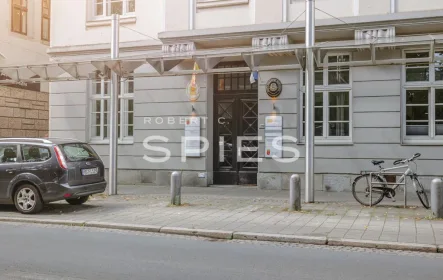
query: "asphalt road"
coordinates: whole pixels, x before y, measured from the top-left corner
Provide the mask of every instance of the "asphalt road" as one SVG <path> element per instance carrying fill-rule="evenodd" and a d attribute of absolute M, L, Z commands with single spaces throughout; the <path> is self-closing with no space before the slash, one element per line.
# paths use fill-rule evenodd
<path fill-rule="evenodd" d="M 333 249 L 326 247 L 288 245 L 252 242 L 215 242 L 202 239 L 127 232 L 61 227 L 42 226 L 23 224 L 0 223 L 0 279 L 12 280 L 17 279 L 66 279 L 107 279 L 168 279 L 192 280 L 227 279 L 259 280 L 264 279 L 329 279 L 351 280 L 376 279 L 404 280 L 411 279 L 442 279 L 443 259 L 440 254 L 401 253 L 359 249 Z"/>

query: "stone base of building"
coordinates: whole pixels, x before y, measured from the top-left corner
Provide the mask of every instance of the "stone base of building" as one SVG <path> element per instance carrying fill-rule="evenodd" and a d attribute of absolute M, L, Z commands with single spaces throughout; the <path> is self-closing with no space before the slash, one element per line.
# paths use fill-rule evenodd
<path fill-rule="evenodd" d="M 129 170 L 119 169 L 117 175 L 118 184 L 127 184 L 131 185 L 140 184 L 152 184 L 160 186 L 170 186 L 170 178 L 173 171 L 159 170 Z M 350 192 L 352 189 L 352 182 L 359 175 L 349 174 L 316 174 L 314 178 L 315 188 L 317 191 L 338 192 Z M 265 190 L 288 190 L 290 177 L 294 173 L 257 173 L 257 188 Z M 182 186 L 207 187 L 212 185 L 212 172 L 182 171 Z M 425 189 L 429 191 L 431 182 L 435 178 L 430 176 L 421 176 L 419 179 Z M 412 183 L 408 178 L 408 184 L 407 191 L 411 193 L 415 193 Z M 304 174 L 300 174 L 302 189 L 304 186 L 305 178 Z M 395 191 L 398 193 L 403 193 L 403 187 L 401 186 Z M 107 179 L 108 175 L 107 169 L 105 173 Z"/>

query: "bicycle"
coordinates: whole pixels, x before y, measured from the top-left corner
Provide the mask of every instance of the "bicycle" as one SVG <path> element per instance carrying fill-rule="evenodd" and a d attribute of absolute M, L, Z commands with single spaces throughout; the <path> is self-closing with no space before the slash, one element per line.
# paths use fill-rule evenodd
<path fill-rule="evenodd" d="M 407 176 L 410 177 L 419 199 L 422 204 L 426 209 L 430 208 L 427 195 L 415 172 L 410 168 L 410 163 L 414 163 L 417 167 L 415 160 L 422 155 L 417 153 L 408 159 L 397 160 L 392 164 L 396 167 L 386 168 L 382 168 L 383 161 L 372 160 L 372 164 L 379 167 L 379 172 L 363 172 L 353 181 L 352 188 L 352 192 L 355 199 L 361 204 L 365 206 L 371 206 L 369 202 L 369 197 L 371 192 L 370 187 L 372 181 L 372 206 L 379 204 L 383 199 L 385 197 L 392 199 L 393 202 L 395 202 L 396 189 L 401 185 Z M 388 187 L 387 177 L 383 174 L 384 172 L 403 168 L 408 168 L 395 183 L 393 187 Z M 405 164 L 401 166 L 396 166 L 400 164 Z M 406 184 L 405 186 L 405 192 L 406 190 Z"/>

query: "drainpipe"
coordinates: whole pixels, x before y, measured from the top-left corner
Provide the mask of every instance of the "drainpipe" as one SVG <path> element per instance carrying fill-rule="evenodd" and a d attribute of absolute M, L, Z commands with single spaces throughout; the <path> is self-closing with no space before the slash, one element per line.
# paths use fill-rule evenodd
<path fill-rule="evenodd" d="M 287 22 L 288 20 L 288 12 L 289 4 L 289 0 L 282 0 L 282 22 Z"/>
<path fill-rule="evenodd" d="M 306 150 L 305 173 L 305 186 L 306 190 L 305 195 L 305 203 L 314 203 L 314 136 L 314 124 L 315 82 L 314 56 L 314 52 L 313 48 L 315 44 L 315 0 L 306 0 L 306 20 L 305 33 L 306 55 L 306 108 L 305 112 L 306 126 L 305 135 L 306 141 L 305 145 Z"/>
<path fill-rule="evenodd" d="M 195 22 L 196 4 L 196 0 L 189 0 L 189 30 L 194 30 L 195 28 Z"/>
<path fill-rule="evenodd" d="M 116 72 L 112 71 L 111 76 L 111 85 L 110 108 L 110 136 L 109 171 L 109 195 L 117 195 L 117 165 L 118 157 L 117 159 L 118 139 L 118 99 L 120 88 L 120 76 Z M 111 52 L 111 59 L 119 59 L 119 14 L 113 14 L 112 17 Z"/>

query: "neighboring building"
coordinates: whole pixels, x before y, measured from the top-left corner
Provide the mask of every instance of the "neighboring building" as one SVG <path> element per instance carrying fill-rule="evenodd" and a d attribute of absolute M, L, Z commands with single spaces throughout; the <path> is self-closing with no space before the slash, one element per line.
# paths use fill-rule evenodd
<path fill-rule="evenodd" d="M 420 151 L 419 174 L 429 176 L 441 176 L 443 172 L 440 162 L 443 158 L 441 146 L 443 135 L 443 80 L 441 40 L 433 40 L 432 35 L 443 31 L 443 0 L 317 0 L 316 5 L 316 39 L 322 49 L 317 55 L 316 98 L 316 144 L 315 156 L 316 188 L 328 190 L 348 189 L 353 178 L 362 170 L 372 169 L 371 159 L 398 160 Z M 280 65 L 281 70 L 260 70 L 257 83 L 250 84 L 250 72 L 197 75 L 200 98 L 191 104 L 186 91 L 192 76 L 169 76 L 131 79 L 122 82 L 119 158 L 119 182 L 151 182 L 168 185 L 170 171 L 182 170 L 184 184 L 202 186 L 213 184 L 257 184 L 261 188 L 282 188 L 288 186 L 291 173 L 304 173 L 303 98 L 303 71 L 299 69 L 285 69 L 284 64 L 303 64 L 303 53 L 296 50 L 280 56 L 263 55 L 261 66 Z M 209 58 L 234 47 L 245 49 L 249 47 L 272 50 L 275 45 L 304 44 L 304 0 L 197 0 L 195 10 L 191 9 L 190 0 L 120 0 L 80 0 L 76 1 L 53 1 L 52 6 L 50 54 L 54 60 L 88 60 L 109 55 L 110 35 L 110 13 L 121 13 L 121 57 L 141 57 L 160 50 L 185 57 L 174 69 L 192 69 L 194 64 L 191 58 L 194 49 L 201 50 L 210 49 Z M 92 80 L 50 83 L 50 135 L 56 137 L 72 137 L 91 143 L 107 164 L 109 155 L 108 136 L 108 117 L 109 82 L 91 73 Z M 258 147 L 259 163 L 237 163 L 235 159 L 237 136 L 264 136 L 265 118 L 269 115 L 283 116 L 283 134 L 297 138 L 297 143 L 284 142 L 284 146 L 300 150 L 300 159 L 294 163 L 282 163 L 266 157 L 264 140 L 243 142 L 241 146 Z M 201 123 L 201 135 L 209 139 L 212 147 L 200 156 L 181 161 L 181 137 L 185 135 L 183 122 L 167 123 L 167 117 L 188 116 L 192 114 L 209 120 Z M 152 135 L 166 136 L 170 142 L 155 144 L 171 150 L 171 159 L 165 162 L 148 162 L 142 156 L 161 158 L 164 152 L 146 150 L 143 140 Z M 252 62 L 239 53 L 223 60 L 216 67 L 241 68 Z M 268 97 L 265 84 L 272 78 L 278 78 L 284 87 L 281 95 L 275 98 Z M 135 73 L 155 72 L 155 63 L 135 69 Z M 224 152 L 220 153 L 219 136 L 224 136 Z M 377 42 L 386 42 L 386 47 L 370 49 Z M 402 65 L 397 60 L 403 58 L 413 61 Z M 258 154 L 250 152 L 243 154 L 254 159 Z M 164 123 L 156 123 L 155 118 L 162 118 Z M 290 157 L 293 153 L 285 152 L 282 157 Z M 376 64 L 377 59 L 384 60 L 383 65 Z M 356 66 L 351 63 L 369 61 Z M 219 118 L 226 121 L 217 124 Z"/>
<path fill-rule="evenodd" d="M 50 39 L 50 0 L 0 0 L 0 49 L 0 67 L 11 65 L 29 65 L 45 63 L 49 63 L 49 57 L 46 53 Z M 0 86 L 0 137 L 43 137 L 48 134 L 49 124 L 49 96 L 47 83 L 34 83 L 24 84 L 20 83 L 15 85 Z M 0 80 L 7 79 L 3 74 Z"/>

